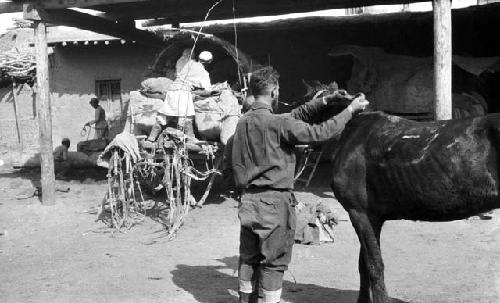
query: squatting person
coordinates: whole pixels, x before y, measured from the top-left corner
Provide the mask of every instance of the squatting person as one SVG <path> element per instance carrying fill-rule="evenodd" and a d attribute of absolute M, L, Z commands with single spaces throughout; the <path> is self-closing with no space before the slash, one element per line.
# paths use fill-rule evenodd
<path fill-rule="evenodd" d="M 234 135 L 231 154 L 231 166 L 235 184 L 242 193 L 238 214 L 241 223 L 239 267 L 239 302 L 256 302 L 259 296 L 264 303 L 278 303 L 281 297 L 283 276 L 291 259 L 295 225 L 295 200 L 292 192 L 294 179 L 295 162 L 294 145 L 321 143 L 340 135 L 347 123 L 355 112 L 363 110 L 369 103 L 362 96 L 354 99 L 349 106 L 337 115 L 320 124 L 307 124 L 336 98 L 335 94 L 314 100 L 296 109 L 289 114 L 273 114 L 278 102 L 279 90 L 278 73 L 271 67 L 265 67 L 253 73 L 249 85 L 254 101 L 249 110 L 239 121 Z"/>
<path fill-rule="evenodd" d="M 71 168 L 70 162 L 68 160 L 68 150 L 70 146 L 70 139 L 66 138 L 63 138 L 60 145 L 55 148 L 53 152 L 54 164 L 54 169 L 56 176 L 56 178 L 63 178 L 68 173 Z"/>

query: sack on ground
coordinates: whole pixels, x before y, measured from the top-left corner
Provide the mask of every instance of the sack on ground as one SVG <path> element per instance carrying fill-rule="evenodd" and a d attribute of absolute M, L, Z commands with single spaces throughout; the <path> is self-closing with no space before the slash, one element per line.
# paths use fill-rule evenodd
<path fill-rule="evenodd" d="M 307 203 L 300 202 L 296 207 L 296 217 L 295 242 L 307 245 L 316 245 L 325 242 L 334 242 L 332 231 L 333 233 L 332 227 L 338 223 L 338 218 L 330 207 L 322 203 L 311 202 Z"/>

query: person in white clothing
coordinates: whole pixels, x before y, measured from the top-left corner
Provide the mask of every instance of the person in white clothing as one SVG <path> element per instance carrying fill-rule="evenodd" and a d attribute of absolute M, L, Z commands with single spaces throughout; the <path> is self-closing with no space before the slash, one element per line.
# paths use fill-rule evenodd
<path fill-rule="evenodd" d="M 209 92 L 211 87 L 210 75 L 205 68 L 206 65 L 211 63 L 213 59 L 213 55 L 209 51 L 204 51 L 199 54 L 197 61 L 189 58 L 190 54 L 190 50 L 186 49 L 176 65 L 177 70 L 176 79 L 167 92 L 163 106 L 158 112 L 155 124 L 146 142 L 154 142 L 160 133 L 167 125 L 177 122 L 177 127 L 184 130 L 185 134 L 189 137 L 194 138 L 194 114 L 195 116 L 193 97 L 193 91 L 198 92 Z"/>

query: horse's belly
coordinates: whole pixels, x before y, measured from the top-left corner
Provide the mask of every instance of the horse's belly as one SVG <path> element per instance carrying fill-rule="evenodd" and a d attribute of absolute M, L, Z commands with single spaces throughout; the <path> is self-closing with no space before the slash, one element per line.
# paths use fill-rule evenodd
<path fill-rule="evenodd" d="M 382 161 L 374 165 L 367 171 L 372 175 L 368 176 L 370 187 L 377 199 L 383 199 L 389 206 L 390 211 L 406 219 L 421 220 L 449 220 L 465 218 L 478 213 L 500 206 L 498 174 L 496 159 L 491 159 L 486 152 L 473 155 L 463 155 L 443 152 L 442 154 L 430 157 L 417 163 L 396 161 Z"/>

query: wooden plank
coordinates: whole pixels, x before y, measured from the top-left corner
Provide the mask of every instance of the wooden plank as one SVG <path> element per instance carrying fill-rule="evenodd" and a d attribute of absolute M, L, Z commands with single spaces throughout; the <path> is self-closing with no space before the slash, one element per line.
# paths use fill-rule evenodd
<path fill-rule="evenodd" d="M 29 4 L 29 3 L 23 5 L 23 19 L 33 21 L 41 21 L 42 19 L 39 13 L 42 10 L 37 10 L 37 6 L 33 4 Z"/>
<path fill-rule="evenodd" d="M 42 8 L 49 9 L 60 9 L 76 7 L 77 8 L 86 8 L 94 6 L 105 5 L 114 5 L 124 3 L 132 3 L 149 2 L 152 0 L 44 0 L 40 1 L 37 1 L 37 5 Z M 14 2 L 10 1 L 8 2 L 0 2 L 0 13 L 8 13 L 23 12 L 23 4 L 27 4 L 35 1 L 18 1 Z"/>
<path fill-rule="evenodd" d="M 137 3 L 145 2 L 149 2 L 152 0 L 44 0 L 40 2 L 41 7 L 48 9 L 60 9 L 73 7 L 82 8 L 94 6 L 99 5 L 111 5 L 123 3 L 128 3 L 132 2 Z"/>
<path fill-rule="evenodd" d="M 12 83 L 12 92 L 14 108 L 15 115 L 16 121 L 16 126 L 18 138 L 18 142 L 20 146 L 21 152 L 24 148 L 24 143 L 21 125 L 20 109 L 17 100 L 17 96 L 18 92 L 20 92 L 22 88 L 22 84 L 17 91 L 16 93 L 16 90 L 17 86 L 15 80 L 13 80 Z"/>
<path fill-rule="evenodd" d="M 37 77 L 37 95 L 39 135 L 41 162 L 42 205 L 51 205 L 55 204 L 55 183 L 53 151 L 52 136 L 52 128 L 51 105 L 49 86 L 49 69 L 46 30 L 46 26 L 44 22 L 40 21 L 34 21 L 36 65 L 37 69 L 36 75 Z"/>
<path fill-rule="evenodd" d="M 23 10 L 23 4 L 18 2 L 0 2 L 0 13 L 11 13 L 22 12 Z"/>
<path fill-rule="evenodd" d="M 451 11 L 451 0 L 433 0 L 434 28 L 434 77 L 435 99 L 435 120 L 445 120 L 452 119 L 452 34 Z"/>

